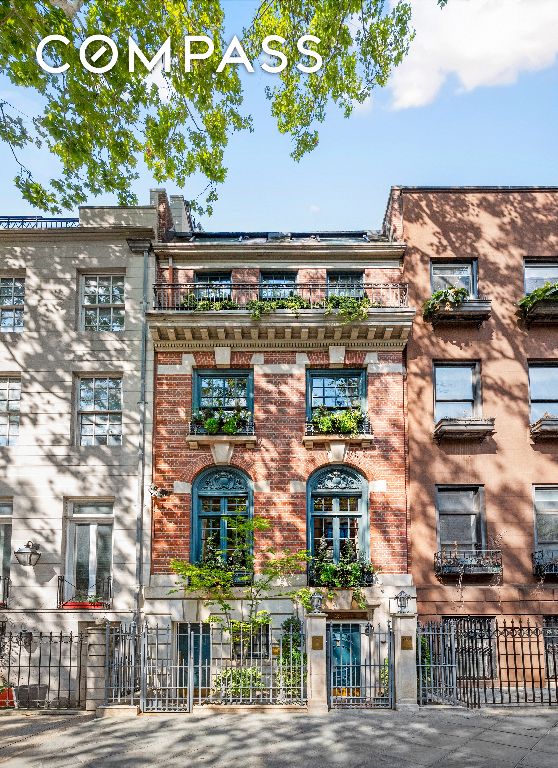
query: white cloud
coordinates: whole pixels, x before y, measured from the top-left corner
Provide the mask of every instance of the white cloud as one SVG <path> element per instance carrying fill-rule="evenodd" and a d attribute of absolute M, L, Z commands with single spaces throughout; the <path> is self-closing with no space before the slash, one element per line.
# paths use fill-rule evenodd
<path fill-rule="evenodd" d="M 321 208 L 317 205 L 313 204 L 309 206 L 309 210 L 312 214 L 316 214 L 320 213 Z"/>
<path fill-rule="evenodd" d="M 515 82 L 520 73 L 547 68 L 553 64 L 558 53 L 558 0 L 450 0 L 444 9 L 440 9 L 435 0 L 412 0 L 413 12 L 413 24 L 417 33 L 408 56 L 394 74 L 390 82 L 393 98 L 392 106 L 396 109 L 425 106 L 435 99 L 448 77 L 456 76 L 463 90 L 470 91 L 481 86 L 507 85 Z"/>

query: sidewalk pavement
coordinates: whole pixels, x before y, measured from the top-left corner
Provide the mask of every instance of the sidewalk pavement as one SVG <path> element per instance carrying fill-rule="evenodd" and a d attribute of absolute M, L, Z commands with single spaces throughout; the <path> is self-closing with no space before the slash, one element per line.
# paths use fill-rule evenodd
<path fill-rule="evenodd" d="M 197 711 L 189 715 L 144 715 L 128 719 L 105 718 L 93 719 L 86 715 L 28 716 L 12 713 L 0 716 L 0 765 L 21 768 L 144 768 L 161 765 L 165 768 L 273 768 L 297 766 L 305 768 L 420 768 L 427 765 L 442 768 L 558 768 L 558 708 L 468 710 L 430 707 L 414 713 L 378 711 L 335 711 L 320 716 L 275 712 L 231 714 Z"/>

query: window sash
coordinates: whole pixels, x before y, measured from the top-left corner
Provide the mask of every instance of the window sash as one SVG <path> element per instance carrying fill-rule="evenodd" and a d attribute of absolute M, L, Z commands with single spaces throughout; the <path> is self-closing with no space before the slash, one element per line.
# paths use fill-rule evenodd
<path fill-rule="evenodd" d="M 337 296 L 360 298 L 364 297 L 364 273 L 362 272 L 327 272 L 327 297 Z"/>
<path fill-rule="evenodd" d="M 113 520 L 98 522 L 79 520 L 71 520 L 69 536 L 69 570 L 71 574 L 71 583 L 66 585 L 66 599 L 83 597 L 87 598 L 95 596 L 108 597 L 112 567 L 112 548 Z"/>
<path fill-rule="evenodd" d="M 82 280 L 82 326 L 84 330 L 119 332 L 124 330 L 125 309 L 124 292 L 124 275 L 99 275 L 83 275 Z"/>
<path fill-rule="evenodd" d="M 196 374 L 194 397 L 194 411 L 201 410 L 206 408 L 227 411 L 234 411 L 238 409 L 253 411 L 252 378 L 251 372 L 223 372 L 201 371 Z M 238 385 L 238 391 L 234 390 Z M 210 390 L 204 393 L 204 389 Z"/>
<path fill-rule="evenodd" d="M 434 374 L 435 420 L 437 422 L 442 418 L 472 418 L 478 414 L 480 403 L 478 380 L 478 369 L 477 364 L 451 365 L 441 363 L 434 366 Z M 449 375 L 447 383 L 443 383 L 443 375 L 447 372 L 458 372 L 467 376 L 471 380 L 463 386 L 463 382 L 459 382 L 455 376 Z"/>
<path fill-rule="evenodd" d="M 536 289 L 542 287 L 547 283 L 553 283 L 558 282 L 558 263 L 548 263 L 546 264 L 525 264 L 524 278 L 525 286 L 525 293 L 528 294 L 532 292 Z"/>
<path fill-rule="evenodd" d="M 196 282 L 195 295 L 198 300 L 217 300 L 230 299 L 232 295 L 232 278 L 231 273 L 211 273 L 195 273 L 195 284 Z"/>
<path fill-rule="evenodd" d="M 8 579 L 10 574 L 11 550 L 12 524 L 11 522 L 0 518 L 0 550 L 1 568 L 0 575 L 4 579 Z"/>
<path fill-rule="evenodd" d="M 25 278 L 19 277 L 0 277 L 0 332 L 22 332 L 24 328 L 25 286 Z"/>
<path fill-rule="evenodd" d="M 325 539 L 328 544 L 328 549 L 331 553 L 332 562 L 338 563 L 342 553 L 342 545 L 344 541 L 352 540 L 358 553 L 362 553 L 366 549 L 363 545 L 362 506 L 361 496 L 339 496 L 317 495 L 312 498 L 312 517 L 311 524 L 312 542 L 311 551 L 315 556 L 320 539 Z"/>
<path fill-rule="evenodd" d="M 482 502 L 481 489 L 477 487 L 471 488 L 447 488 L 437 488 L 436 497 L 439 542 L 441 550 L 450 551 L 457 545 L 457 549 L 479 549 L 484 547 L 485 540 L 484 519 L 482 513 Z M 455 534 L 451 532 L 452 526 L 456 529 L 461 525 L 461 530 Z"/>
<path fill-rule="evenodd" d="M 543 548 L 558 549 L 558 487 L 540 487 L 534 489 L 535 534 L 537 545 Z"/>
<path fill-rule="evenodd" d="M 365 371 L 355 371 L 345 370 L 338 373 L 327 371 L 314 371 L 308 372 L 307 383 L 307 415 L 310 419 L 315 408 L 324 407 L 333 411 L 359 407 L 365 412 L 365 381 Z M 336 382 L 346 381 L 345 392 L 339 389 Z"/>
<path fill-rule="evenodd" d="M 0 377 L 0 446 L 8 446 L 16 444 L 19 435 L 20 417 L 21 387 L 21 380 L 16 377 Z"/>
<path fill-rule="evenodd" d="M 197 525 L 198 529 L 197 542 L 197 559 L 201 559 L 206 553 L 206 547 L 210 540 L 213 545 L 217 545 L 225 561 L 229 559 L 235 549 L 238 540 L 231 519 L 239 518 L 248 519 L 248 497 L 244 495 L 236 495 L 234 496 L 199 496 L 198 501 L 198 516 Z"/>
<path fill-rule="evenodd" d="M 531 423 L 535 423 L 547 413 L 552 416 L 558 418 L 558 366 L 552 365 L 529 365 L 529 372 L 530 400 L 531 410 L 530 417 Z"/>
<path fill-rule="evenodd" d="M 444 290 L 450 287 L 465 288 L 468 292 L 471 299 L 477 295 L 474 264 L 470 262 L 453 262 L 451 263 L 432 263 L 431 270 L 431 285 L 433 293 L 437 291 Z"/>
<path fill-rule="evenodd" d="M 260 272 L 260 299 L 265 300 L 288 298 L 297 294 L 296 286 L 297 272 Z"/>
<path fill-rule="evenodd" d="M 84 377 L 79 380 L 78 409 L 79 437 L 79 444 L 83 446 L 101 445 L 118 446 L 122 445 L 122 379 L 114 377 Z"/>

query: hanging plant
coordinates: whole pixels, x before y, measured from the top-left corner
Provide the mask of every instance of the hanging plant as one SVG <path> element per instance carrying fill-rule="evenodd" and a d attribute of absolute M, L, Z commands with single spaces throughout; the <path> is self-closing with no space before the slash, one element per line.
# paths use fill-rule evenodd
<path fill-rule="evenodd" d="M 365 296 L 360 297 L 342 296 L 329 296 L 325 302 L 325 315 L 335 313 L 342 323 L 348 323 L 365 320 L 368 315 L 368 311 L 369 307 L 382 306 L 376 302 L 372 302 Z"/>
<path fill-rule="evenodd" d="M 468 289 L 461 287 L 450 287 L 442 290 L 434 292 L 430 298 L 423 305 L 423 320 L 430 321 L 437 312 L 443 309 L 450 310 L 458 306 L 468 299 L 470 295 Z"/>

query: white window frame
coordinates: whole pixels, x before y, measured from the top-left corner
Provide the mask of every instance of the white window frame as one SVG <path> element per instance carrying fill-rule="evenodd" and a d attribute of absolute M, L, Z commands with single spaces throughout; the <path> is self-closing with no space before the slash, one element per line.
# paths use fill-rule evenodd
<path fill-rule="evenodd" d="M 84 273 L 80 274 L 80 289 L 79 293 L 80 299 L 80 330 L 87 332 L 95 333 L 99 332 L 106 333 L 120 333 L 124 331 L 126 326 L 125 297 L 125 272 L 119 272 L 115 273 L 96 272 L 92 273 Z M 92 304 L 85 304 L 85 281 L 92 278 L 96 278 L 98 283 L 98 278 L 111 278 L 111 294 L 112 292 L 112 279 L 117 278 L 122 278 L 124 285 L 124 300 L 122 303 Z M 101 309 L 111 309 L 111 321 L 112 319 L 112 310 L 116 309 L 124 311 L 124 323 L 122 328 L 117 330 L 112 329 L 108 330 L 98 328 L 98 314 L 97 317 L 97 326 L 95 329 L 85 328 L 85 313 L 86 309 Z"/>
<path fill-rule="evenodd" d="M 114 499 L 94 499 L 77 499 L 68 503 L 67 535 L 66 544 L 66 561 L 64 591 L 64 600 L 70 600 L 73 596 L 72 591 L 76 589 L 76 575 L 75 542 L 77 525 L 89 525 L 89 560 L 88 583 L 88 597 L 97 594 L 95 589 L 97 585 L 96 571 L 97 567 L 97 525 L 108 525 L 112 526 L 111 547 L 110 577 L 112 581 L 114 549 Z M 75 515 L 75 507 L 86 506 L 112 506 L 112 514 L 93 514 Z"/>
<path fill-rule="evenodd" d="M 13 533 L 13 499 L 9 498 L 0 498 L 0 506 L 9 506 L 11 509 L 11 514 L 0 514 L 0 526 L 8 526 L 11 528 L 10 535 L 10 540 Z M 5 565 L 2 559 L 3 553 L 0 553 L 0 577 L 4 577 L 4 569 Z M 8 580 L 10 575 L 11 555 L 11 545 L 10 548 L 10 557 L 6 566 L 6 570 L 8 574 Z M 0 603 L 2 600 L 2 595 L 3 589 L 0 587 Z"/>
<path fill-rule="evenodd" d="M 0 274 L 0 280 L 12 280 L 12 286 L 15 280 L 23 280 L 23 285 L 24 295 L 22 304 L 18 304 L 0 305 L 0 316 L 5 311 L 10 311 L 14 313 L 17 310 L 21 310 L 23 314 L 22 327 L 15 326 L 15 322 L 12 322 L 12 328 L 3 328 L 0 324 L 0 333 L 20 333 L 24 331 L 25 323 L 25 302 L 26 280 L 25 275 L 19 274 Z M 13 319 L 15 320 L 15 315 L 13 315 Z M 13 287 L 12 289 L 12 297 L 13 295 Z"/>
<path fill-rule="evenodd" d="M 0 447 L 8 447 L 16 445 L 19 438 L 21 422 L 21 377 L 17 375 L 5 374 L 0 374 L 0 381 L 7 381 L 8 383 L 7 387 L 8 395 L 11 382 L 17 382 L 19 385 L 19 407 L 17 411 L 6 410 L 6 414 L 8 418 L 7 431 L 6 436 L 7 440 L 5 444 Z M 18 420 L 18 428 L 17 435 L 10 441 L 10 424 L 9 417 L 10 413 L 17 414 Z"/>
<path fill-rule="evenodd" d="M 76 429 L 77 445 L 81 447 L 96 447 L 119 448 L 123 445 L 123 402 L 124 398 L 123 385 L 123 378 L 121 374 L 81 373 L 76 378 L 76 412 L 77 420 Z M 119 410 L 86 410 L 81 408 L 81 382 L 87 379 L 100 380 L 119 380 L 121 384 L 120 394 L 121 398 Z M 86 445 L 82 443 L 82 416 L 120 414 L 120 442 L 116 445 L 108 445 L 108 439 L 106 445 L 93 443 L 92 445 Z M 94 432 L 93 437 L 96 437 Z"/>
<path fill-rule="evenodd" d="M 558 261 L 551 261 L 539 262 L 526 260 L 524 264 L 524 290 L 526 294 L 528 293 L 527 288 L 527 269 L 555 269 L 558 273 Z M 558 281 L 558 276 L 556 280 L 554 282 Z M 552 281 L 544 281 L 547 282 L 553 282 Z"/>

